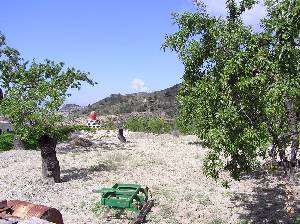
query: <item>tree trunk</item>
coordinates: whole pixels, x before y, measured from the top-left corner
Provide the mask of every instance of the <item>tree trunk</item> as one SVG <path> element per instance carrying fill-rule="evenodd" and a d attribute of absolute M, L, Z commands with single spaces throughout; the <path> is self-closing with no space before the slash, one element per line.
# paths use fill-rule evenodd
<path fill-rule="evenodd" d="M 42 165 L 42 174 L 44 178 L 53 178 L 55 183 L 57 183 L 61 182 L 60 173 L 60 169 L 59 162 L 56 156 L 56 151 L 55 149 L 57 144 L 57 140 L 55 138 L 48 136 L 50 135 L 44 134 L 46 135 L 41 136 L 39 140 L 39 144 L 41 149 Z"/>
<path fill-rule="evenodd" d="M 3 92 L 1 88 L 0 89 L 0 102 L 3 98 Z"/>
<path fill-rule="evenodd" d="M 298 126 L 299 120 L 297 114 L 295 110 L 294 104 L 292 100 L 289 96 L 286 96 L 285 98 L 285 102 L 287 110 L 288 119 L 291 133 L 291 152 L 289 160 L 288 173 L 288 180 L 291 182 L 293 182 L 294 174 L 294 168 L 296 165 L 296 158 L 299 146 L 299 137 Z"/>
<path fill-rule="evenodd" d="M 118 129 L 118 138 L 121 142 L 125 143 L 126 141 L 126 139 L 123 134 L 123 129 Z"/>

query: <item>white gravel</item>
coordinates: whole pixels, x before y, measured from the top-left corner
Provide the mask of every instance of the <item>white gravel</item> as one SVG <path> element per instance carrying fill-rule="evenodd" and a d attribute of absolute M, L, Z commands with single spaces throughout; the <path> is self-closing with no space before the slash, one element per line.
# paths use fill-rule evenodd
<path fill-rule="evenodd" d="M 148 224 L 159 223 L 180 223 L 184 224 L 193 223 L 242 223 L 247 220 L 256 223 L 265 223 L 278 215 L 280 220 L 283 216 L 277 209 L 281 209 L 284 195 L 280 188 L 282 184 L 276 177 L 254 176 L 244 179 L 239 182 L 232 181 L 230 190 L 223 188 L 221 184 L 205 177 L 202 173 L 202 159 L 206 152 L 195 136 L 183 136 L 177 137 L 170 135 L 158 135 L 127 132 L 123 133 L 129 142 L 123 144 L 118 141 L 115 131 L 100 131 L 93 134 L 79 133 L 77 135 L 88 137 L 95 144 L 87 148 L 74 147 L 68 143 L 58 144 L 57 153 L 61 168 L 61 176 L 64 182 L 56 184 L 48 183 L 41 178 L 41 159 L 39 151 L 9 151 L 0 153 L 0 174 L 1 186 L 0 199 L 16 199 L 29 201 L 33 203 L 54 207 L 61 211 L 65 224 L 80 223 L 129 223 L 126 219 L 109 221 L 93 212 L 93 208 L 101 196 L 91 191 L 104 187 L 110 187 L 115 183 L 136 183 L 149 187 L 156 202 L 151 212 L 147 215 Z M 300 188 L 296 186 L 296 194 Z M 298 194 L 295 199 L 300 199 Z"/>

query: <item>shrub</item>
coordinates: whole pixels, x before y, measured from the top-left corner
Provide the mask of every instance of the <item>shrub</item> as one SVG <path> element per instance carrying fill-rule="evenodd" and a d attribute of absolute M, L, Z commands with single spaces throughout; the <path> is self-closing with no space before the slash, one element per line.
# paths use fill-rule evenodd
<path fill-rule="evenodd" d="M 146 129 L 147 123 L 145 118 L 139 117 L 132 117 L 128 119 L 125 124 L 124 127 L 129 130 L 135 132 L 142 132 L 146 131 Z"/>
<path fill-rule="evenodd" d="M 69 135 L 71 132 L 84 130 L 87 131 L 96 131 L 84 125 L 74 125 L 72 126 L 65 126 L 57 127 L 53 132 L 58 141 L 63 141 L 67 140 Z M 0 135 L 0 151 L 5 151 L 10 150 L 13 148 L 14 134 L 13 132 L 7 132 Z M 24 140 L 25 148 L 31 150 L 37 150 L 39 149 L 39 145 L 37 140 L 35 136 L 33 135 L 28 135 L 26 140 Z"/>
<path fill-rule="evenodd" d="M 131 131 L 136 132 L 149 132 L 161 134 L 170 132 L 172 128 L 171 129 L 172 125 L 171 124 L 167 122 L 161 117 L 155 116 L 157 117 L 133 117 L 128 119 L 123 127 Z"/>
<path fill-rule="evenodd" d="M 71 125 L 69 126 L 63 126 L 56 128 L 55 132 L 54 130 L 54 135 L 57 139 L 59 141 L 66 141 L 68 138 L 69 134 L 76 131 L 80 131 L 82 130 L 87 131 L 94 132 L 95 130 L 87 126 L 83 125 Z"/>
<path fill-rule="evenodd" d="M 152 117 L 148 119 L 147 124 L 147 128 L 150 132 L 157 133 L 161 133 L 159 134 L 165 133 L 169 133 L 171 130 L 171 125 L 164 120 L 163 118 L 159 117 Z"/>
<path fill-rule="evenodd" d="M 7 151 L 13 149 L 14 144 L 14 140 L 15 136 L 13 132 L 7 132 L 0 135 L 0 151 Z M 24 142 L 26 150 L 27 149 L 33 150 L 37 150 L 38 148 L 38 144 L 36 139 L 32 136 L 28 136 L 28 137 Z"/>
<path fill-rule="evenodd" d="M 117 128 L 117 126 L 113 121 L 113 120 L 109 118 L 107 121 L 102 124 L 101 129 L 108 130 L 113 130 Z"/>
<path fill-rule="evenodd" d="M 14 134 L 10 132 L 7 132 L 0 135 L 0 151 L 5 151 L 9 150 L 13 148 L 13 144 Z"/>

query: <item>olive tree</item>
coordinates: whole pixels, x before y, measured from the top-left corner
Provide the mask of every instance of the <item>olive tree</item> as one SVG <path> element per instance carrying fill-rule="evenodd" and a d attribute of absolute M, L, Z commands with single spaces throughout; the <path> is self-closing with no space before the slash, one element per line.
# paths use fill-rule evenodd
<path fill-rule="evenodd" d="M 20 53 L 16 50 L 6 45 L 4 35 L 0 33 L 0 86 L 4 93 L 4 97 L 0 102 L 0 113 L 9 118 L 13 126 L 14 132 L 17 138 L 22 142 L 29 138 L 36 139 L 41 149 L 42 163 L 42 170 L 43 176 L 53 178 L 55 182 L 60 182 L 60 167 L 57 159 L 55 150 L 57 142 L 56 133 L 56 128 L 61 122 L 61 118 L 57 112 L 67 97 L 69 88 L 75 88 L 80 89 L 82 80 L 94 86 L 95 82 L 88 78 L 88 73 L 77 70 L 73 68 L 64 68 L 64 63 L 58 63 L 48 60 L 42 63 L 38 63 L 34 60 L 30 62 L 25 60 L 20 57 Z"/>
<path fill-rule="evenodd" d="M 274 158 L 278 155 L 285 166 L 290 181 L 293 176 L 293 168 L 296 164 L 296 157 L 299 145 L 300 79 L 300 51 L 299 47 L 300 21 L 300 1 L 288 0 L 266 0 L 267 16 L 261 21 L 262 31 L 254 32 L 251 27 L 244 24 L 241 17 L 244 12 L 253 7 L 255 0 L 243 0 L 238 3 L 233 0 L 227 0 L 227 17 L 214 17 L 207 13 L 205 5 L 197 1 L 198 11 L 193 13 L 174 14 L 174 19 L 179 29 L 176 33 L 166 36 L 163 48 L 168 48 L 177 53 L 184 65 L 183 83 L 178 96 L 180 111 L 180 121 L 187 128 L 195 133 L 209 145 L 209 151 L 204 162 L 204 170 L 205 174 L 217 179 L 223 171 L 229 171 L 235 179 L 239 179 L 242 172 L 249 172 L 255 169 L 259 164 L 258 158 L 264 158 L 269 154 Z"/>

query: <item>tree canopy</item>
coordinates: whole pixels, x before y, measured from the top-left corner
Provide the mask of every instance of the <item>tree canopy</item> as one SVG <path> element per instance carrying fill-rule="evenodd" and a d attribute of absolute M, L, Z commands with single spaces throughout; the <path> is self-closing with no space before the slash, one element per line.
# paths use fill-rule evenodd
<path fill-rule="evenodd" d="M 81 85 L 83 81 L 93 85 L 96 83 L 88 77 L 89 73 L 78 70 L 74 68 L 64 68 L 64 62 L 56 63 L 46 59 L 42 64 L 35 61 L 26 61 L 21 57 L 19 52 L 15 49 L 7 46 L 4 35 L 0 33 L 0 89 L 4 90 L 4 97 L 0 102 L 0 113 L 8 117 L 12 123 L 16 135 L 21 139 L 25 139 L 32 135 L 37 139 L 44 134 L 53 134 L 54 128 L 61 120 L 57 112 L 69 94 L 67 93 L 69 88 L 75 88 L 80 89 Z"/>
<path fill-rule="evenodd" d="M 299 47 L 300 27 L 300 1 L 290 0 L 266 0 L 267 16 L 261 23 L 262 31 L 254 32 L 250 26 L 246 26 L 241 17 L 244 12 L 252 8 L 256 2 L 255 0 L 243 0 L 238 3 L 233 0 L 227 0 L 227 18 L 212 16 L 207 13 L 205 5 L 197 1 L 198 10 L 194 13 L 188 12 L 181 14 L 174 14 L 174 20 L 178 27 L 178 31 L 171 35 L 166 36 L 163 48 L 175 51 L 184 65 L 183 83 L 178 98 L 180 109 L 180 120 L 186 128 L 190 129 L 209 145 L 209 152 L 204 162 L 205 174 L 217 179 L 223 171 L 229 171 L 234 178 L 239 179 L 242 172 L 249 172 L 255 169 L 259 163 L 259 157 L 266 158 L 268 150 L 271 143 L 272 147 L 269 153 L 273 157 L 280 155 L 282 160 L 288 160 L 290 171 L 295 164 L 297 152 L 299 145 L 299 135 L 298 130 L 300 106 L 300 51 Z M 287 148 L 291 144 L 290 156 L 287 153 Z"/>

